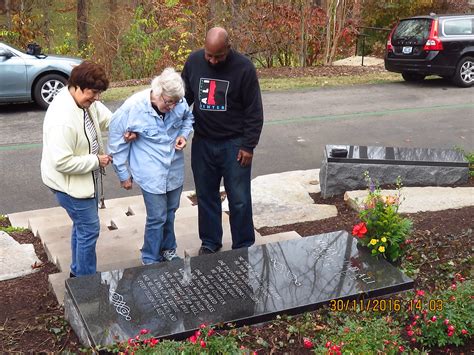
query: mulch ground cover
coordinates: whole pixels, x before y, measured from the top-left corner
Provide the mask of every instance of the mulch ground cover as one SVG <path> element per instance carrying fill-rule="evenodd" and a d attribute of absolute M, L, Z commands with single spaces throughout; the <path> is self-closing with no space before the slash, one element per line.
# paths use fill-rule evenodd
<path fill-rule="evenodd" d="M 58 303 L 48 281 L 48 275 L 59 272 L 58 268 L 49 261 L 42 245 L 40 238 L 36 237 L 29 231 L 8 233 L 20 244 L 33 244 L 37 255 L 41 263 L 34 266 L 35 272 L 25 276 L 0 282 L 0 352 L 60 352 L 66 350 L 76 352 L 81 348 L 77 337 L 64 319 L 64 310 Z M 4 226 L 8 225 L 9 220 Z"/>

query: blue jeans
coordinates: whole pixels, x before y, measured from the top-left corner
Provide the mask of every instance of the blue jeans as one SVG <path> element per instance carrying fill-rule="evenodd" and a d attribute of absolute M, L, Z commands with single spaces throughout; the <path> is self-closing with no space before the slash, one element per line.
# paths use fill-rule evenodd
<path fill-rule="evenodd" d="M 191 162 L 196 190 L 198 205 L 199 234 L 203 247 L 216 251 L 222 247 L 222 208 L 219 189 L 223 178 L 229 206 L 231 231 L 232 235 L 232 249 L 248 247 L 254 244 L 255 238 L 252 214 L 251 189 L 251 166 L 242 167 L 237 160 L 238 152 L 241 146 L 241 138 L 217 141 L 194 136 L 192 144 L 192 151 Z"/>
<path fill-rule="evenodd" d="M 71 273 L 77 276 L 96 274 L 96 243 L 99 236 L 100 226 L 98 212 L 98 194 L 95 198 L 81 199 L 75 198 L 65 193 L 58 191 L 54 191 L 56 197 L 59 203 L 67 212 L 73 223 L 71 237 L 72 262 L 70 267 Z"/>
<path fill-rule="evenodd" d="M 180 198 L 183 186 L 163 194 L 156 194 L 150 193 L 142 189 L 143 196 L 147 215 L 144 236 L 144 243 L 141 251 L 143 264 L 150 264 L 160 262 L 164 260 L 161 254 L 165 250 L 169 250 L 176 249 L 176 239 L 174 231 L 174 227 L 175 213 L 179 206 Z"/>

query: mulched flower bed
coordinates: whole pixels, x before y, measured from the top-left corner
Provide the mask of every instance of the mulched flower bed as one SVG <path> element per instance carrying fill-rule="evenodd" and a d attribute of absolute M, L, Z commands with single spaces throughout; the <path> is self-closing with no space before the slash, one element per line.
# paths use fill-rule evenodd
<path fill-rule="evenodd" d="M 48 275 L 59 272 L 59 270 L 53 263 L 49 262 L 40 239 L 36 237 L 29 231 L 8 233 L 20 244 L 33 244 L 41 264 L 35 266 L 37 271 L 23 277 L 8 280 L 0 281 L 0 353 L 15 352 L 56 352 L 67 351 L 76 352 L 81 348 L 78 338 L 64 319 L 64 310 L 58 303 L 54 294 L 49 286 Z M 3 227 L 9 225 L 9 220 L 7 223 L 3 222 Z"/>

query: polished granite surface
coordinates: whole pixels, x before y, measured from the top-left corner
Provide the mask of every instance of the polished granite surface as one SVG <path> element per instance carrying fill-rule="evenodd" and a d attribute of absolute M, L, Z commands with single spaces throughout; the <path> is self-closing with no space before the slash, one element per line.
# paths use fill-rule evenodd
<path fill-rule="evenodd" d="M 468 163 L 463 154 L 457 150 L 451 149 L 420 148 L 398 147 L 363 146 L 355 145 L 326 145 L 325 150 L 325 156 L 329 162 L 343 162 L 367 163 L 371 164 L 375 163 L 386 164 L 409 165 L 455 166 L 467 167 Z M 346 149 L 348 153 L 346 157 L 337 157 L 330 155 L 333 149 L 339 150 Z"/>
<path fill-rule="evenodd" d="M 113 343 L 117 339 L 126 340 L 145 328 L 158 337 L 182 338 L 189 335 L 203 323 L 210 324 L 233 322 L 239 325 L 256 323 L 271 319 L 280 313 L 293 314 L 316 309 L 334 299 L 378 296 L 413 288 L 413 281 L 385 260 L 372 257 L 365 248 L 358 249 L 356 240 L 345 231 L 314 236 L 195 257 L 147 266 L 99 273 L 93 276 L 68 279 L 66 283 L 66 304 L 78 315 L 72 323 L 76 333 L 85 329 L 93 345 Z"/>

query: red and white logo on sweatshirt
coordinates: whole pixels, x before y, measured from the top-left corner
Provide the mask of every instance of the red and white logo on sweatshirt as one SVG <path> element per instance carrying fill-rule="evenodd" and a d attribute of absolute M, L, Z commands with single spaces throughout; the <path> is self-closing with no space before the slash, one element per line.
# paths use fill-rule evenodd
<path fill-rule="evenodd" d="M 199 88 L 199 95 L 200 109 L 210 111 L 227 111 L 227 94 L 229 86 L 229 81 L 215 79 L 201 78 Z"/>

